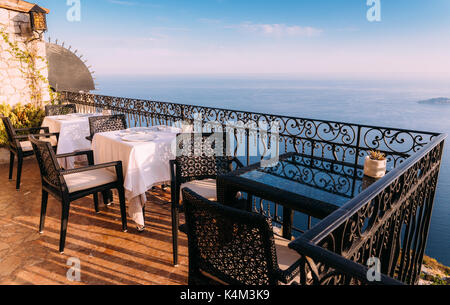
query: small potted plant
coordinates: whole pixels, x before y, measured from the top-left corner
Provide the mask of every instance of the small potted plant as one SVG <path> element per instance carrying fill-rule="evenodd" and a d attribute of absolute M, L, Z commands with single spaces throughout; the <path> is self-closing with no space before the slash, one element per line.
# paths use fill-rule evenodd
<path fill-rule="evenodd" d="M 364 173 L 366 176 L 378 179 L 384 177 L 386 173 L 387 162 L 385 154 L 378 151 L 370 151 L 368 156 L 366 157 L 364 167 Z"/>

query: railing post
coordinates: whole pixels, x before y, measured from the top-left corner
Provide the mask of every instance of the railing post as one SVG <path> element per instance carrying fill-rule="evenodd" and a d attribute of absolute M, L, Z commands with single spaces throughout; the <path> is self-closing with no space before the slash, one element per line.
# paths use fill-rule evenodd
<path fill-rule="evenodd" d="M 184 105 L 181 105 L 180 108 L 181 114 L 181 118 L 182 122 L 184 122 L 186 118 L 185 115 L 184 109 Z"/>
<path fill-rule="evenodd" d="M 283 207 L 283 238 L 290 240 L 292 239 L 292 228 L 294 217 L 294 213 L 292 209 L 285 207 Z"/>

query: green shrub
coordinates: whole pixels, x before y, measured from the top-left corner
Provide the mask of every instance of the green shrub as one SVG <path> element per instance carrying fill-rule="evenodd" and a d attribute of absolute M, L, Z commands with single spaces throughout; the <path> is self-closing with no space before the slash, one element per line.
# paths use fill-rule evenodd
<path fill-rule="evenodd" d="M 31 104 L 22 105 L 18 104 L 13 107 L 3 102 L 0 106 L 0 116 L 9 117 L 12 123 L 15 128 L 27 128 L 40 127 L 44 119 L 45 115 L 44 110 Z M 0 124 L 0 146 L 8 145 L 8 140 L 6 132 L 3 124 Z"/>

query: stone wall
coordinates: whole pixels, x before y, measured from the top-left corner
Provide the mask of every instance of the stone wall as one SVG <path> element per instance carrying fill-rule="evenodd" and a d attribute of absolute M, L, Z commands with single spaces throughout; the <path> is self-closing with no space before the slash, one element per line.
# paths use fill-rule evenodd
<path fill-rule="evenodd" d="M 20 103 L 24 104 L 32 102 L 32 90 L 30 89 L 29 76 L 21 71 L 20 67 L 25 65 L 7 51 L 11 48 L 8 46 L 0 36 L 0 104 L 4 102 L 13 105 Z M 20 50 L 26 50 L 46 59 L 45 41 L 31 30 L 30 17 L 28 13 L 23 13 L 3 8 L 0 8 L 0 28 L 4 29 L 8 34 L 11 41 L 17 42 Z M 49 77 L 46 63 L 41 60 L 37 60 L 36 67 L 45 78 Z M 41 82 L 39 85 L 43 101 L 49 101 L 50 97 L 47 84 Z"/>

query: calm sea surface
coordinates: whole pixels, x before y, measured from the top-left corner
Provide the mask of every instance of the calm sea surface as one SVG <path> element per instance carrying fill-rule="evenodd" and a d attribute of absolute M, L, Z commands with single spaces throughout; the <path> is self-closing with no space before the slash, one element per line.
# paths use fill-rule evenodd
<path fill-rule="evenodd" d="M 109 77 L 97 77 L 98 89 L 99 94 L 148 99 L 188 104 L 208 106 L 318 119 L 330 120 L 427 131 L 441 132 L 450 134 L 450 105 L 429 105 L 416 103 L 418 101 L 438 97 L 450 97 L 450 83 L 413 82 L 353 81 L 316 81 L 273 78 L 227 77 Z M 450 266 L 450 145 L 447 145 L 444 158 L 428 241 L 427 254 L 445 264 Z"/>

